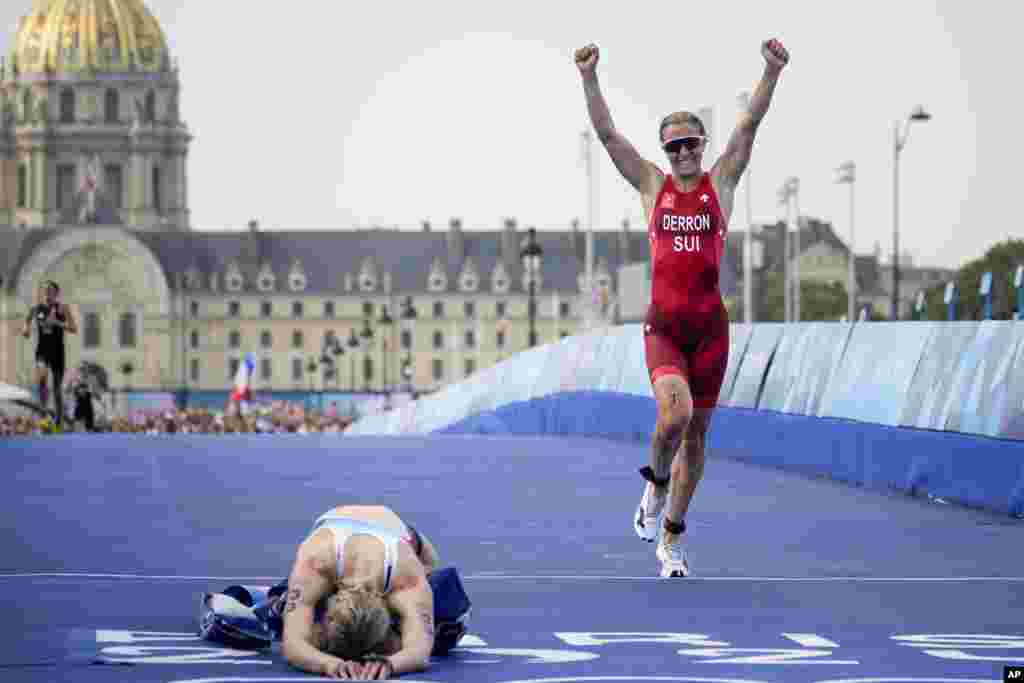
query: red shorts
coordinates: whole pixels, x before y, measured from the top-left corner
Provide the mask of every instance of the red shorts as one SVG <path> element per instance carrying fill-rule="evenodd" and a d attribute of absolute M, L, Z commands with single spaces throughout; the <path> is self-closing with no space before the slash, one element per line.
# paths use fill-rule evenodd
<path fill-rule="evenodd" d="M 646 362 L 652 386 L 659 377 L 670 374 L 681 375 L 689 385 L 695 410 L 710 410 L 716 406 L 727 369 L 729 350 L 729 327 L 727 318 L 706 327 L 699 335 L 679 324 L 658 324 L 656 317 L 649 316 L 643 327 Z"/>

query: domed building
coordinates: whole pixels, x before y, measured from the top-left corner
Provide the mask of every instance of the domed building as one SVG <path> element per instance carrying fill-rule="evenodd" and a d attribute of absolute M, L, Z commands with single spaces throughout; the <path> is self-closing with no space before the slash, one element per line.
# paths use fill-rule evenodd
<path fill-rule="evenodd" d="M 0 226 L 130 225 L 150 229 L 189 229 L 186 160 L 190 137 L 179 115 L 180 82 L 161 28 L 141 0 L 40 0 L 20 22 L 11 53 L 0 68 Z"/>

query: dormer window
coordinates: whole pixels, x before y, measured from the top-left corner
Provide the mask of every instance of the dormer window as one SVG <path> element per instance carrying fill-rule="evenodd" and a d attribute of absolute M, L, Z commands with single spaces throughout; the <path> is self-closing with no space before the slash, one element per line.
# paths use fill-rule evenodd
<path fill-rule="evenodd" d="M 374 290 L 376 286 L 375 279 L 370 275 L 365 273 L 359 277 L 359 287 L 362 292 L 370 292 Z"/>
<path fill-rule="evenodd" d="M 294 292 L 304 291 L 307 285 L 307 282 L 305 276 L 301 274 L 292 274 L 290 277 L 289 282 L 291 289 Z"/>
<path fill-rule="evenodd" d="M 273 291 L 275 284 L 274 278 L 271 274 L 265 273 L 260 276 L 258 283 L 258 287 L 261 292 L 268 292 Z"/>
<path fill-rule="evenodd" d="M 191 290 L 195 290 L 201 288 L 201 277 L 197 270 L 191 269 L 185 274 L 185 287 Z"/>
<path fill-rule="evenodd" d="M 467 274 L 462 277 L 460 285 L 462 290 L 468 292 L 477 290 L 478 281 L 475 275 L 471 274 Z"/>
<path fill-rule="evenodd" d="M 242 290 L 244 282 L 240 273 L 232 272 L 226 278 L 225 286 L 229 292 L 237 292 Z"/>

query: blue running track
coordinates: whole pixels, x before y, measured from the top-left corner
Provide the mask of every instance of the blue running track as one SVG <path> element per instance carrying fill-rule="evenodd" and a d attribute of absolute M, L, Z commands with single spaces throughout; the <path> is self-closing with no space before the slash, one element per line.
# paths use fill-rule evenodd
<path fill-rule="evenodd" d="M 4 615 L 0 645 L 0 681 L 66 681 L 211 683 L 312 680 L 287 666 L 277 651 L 265 654 L 218 649 L 194 637 L 200 593 L 235 583 L 269 583 L 285 576 L 297 545 L 317 515 L 340 503 L 388 504 L 434 540 L 445 564 L 459 567 L 474 605 L 470 636 L 455 653 L 405 681 L 504 683 L 682 681 L 1003 681 L 1003 666 L 1024 663 L 1024 520 L 872 491 L 711 456 L 689 519 L 689 553 L 695 576 L 685 580 L 658 579 L 654 548 L 635 537 L 630 522 L 643 485 L 635 470 L 649 459 L 647 445 L 568 437 L 438 435 L 422 437 L 68 435 L 43 439 L 0 441 L 0 456 L 7 469 L 0 481 L 0 605 Z"/>

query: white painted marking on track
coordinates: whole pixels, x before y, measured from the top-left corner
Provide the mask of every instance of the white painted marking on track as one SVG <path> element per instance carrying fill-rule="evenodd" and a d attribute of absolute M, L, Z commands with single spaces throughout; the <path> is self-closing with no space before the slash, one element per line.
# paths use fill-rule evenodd
<path fill-rule="evenodd" d="M 783 633 L 782 636 L 802 646 L 810 648 L 816 648 L 833 649 L 841 647 L 837 643 L 812 633 Z"/>
<path fill-rule="evenodd" d="M 950 678 L 925 677 L 917 678 L 908 678 L 893 677 L 889 678 L 868 678 L 846 679 L 833 679 L 826 681 L 821 681 L 817 683 L 1002 683 L 1002 679 L 972 679 Z"/>
<path fill-rule="evenodd" d="M 724 678 L 710 678 L 686 676 L 591 676 L 523 679 L 512 681 L 507 681 L 502 683 L 578 683 L 602 681 L 608 682 L 615 681 L 621 683 L 636 683 L 642 681 L 659 681 L 677 683 L 762 683 L 761 681 L 746 679 Z"/>
<path fill-rule="evenodd" d="M 546 580 L 583 581 L 661 581 L 673 583 L 683 582 L 764 582 L 797 583 L 937 583 L 1001 582 L 1014 583 L 1024 582 L 1024 576 L 1004 577 L 992 576 L 944 577 L 866 577 L 862 576 L 844 577 L 785 577 L 735 576 L 692 576 L 685 579 L 667 579 L 655 576 L 587 575 L 575 574 L 517 574 L 477 573 L 460 576 L 464 580 L 522 580 L 529 581 Z M 283 576 L 265 577 L 212 576 L 190 575 L 158 575 L 114 573 L 61 572 L 0 573 L 0 579 L 39 578 L 104 579 L 129 579 L 159 581 L 217 581 L 240 582 L 266 582 L 275 583 L 282 580 Z"/>

